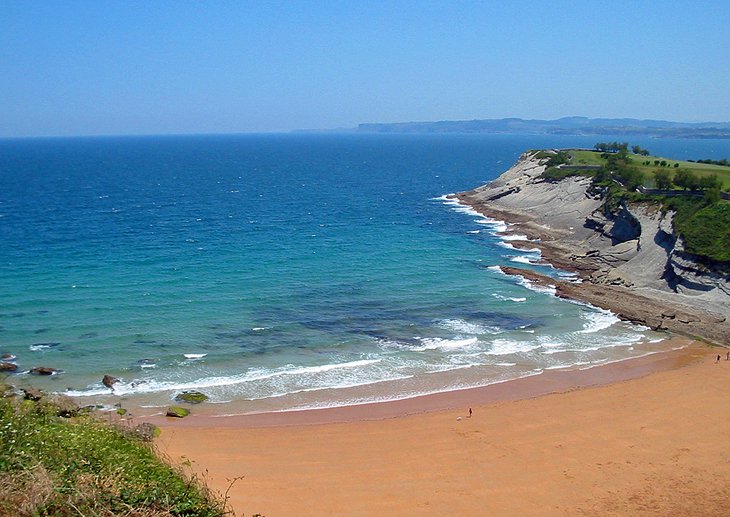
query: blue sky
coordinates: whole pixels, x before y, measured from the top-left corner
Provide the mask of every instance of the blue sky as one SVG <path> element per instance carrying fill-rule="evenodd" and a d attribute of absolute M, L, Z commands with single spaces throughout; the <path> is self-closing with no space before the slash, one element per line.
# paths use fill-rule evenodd
<path fill-rule="evenodd" d="M 513 117 L 552 118 L 567 116 L 656 118 L 683 121 L 729 121 L 730 115 L 730 7 L 727 2 L 604 2 L 332 1 L 249 1 L 223 2 L 137 1 L 9 1 L 3 2 L 0 18 L 0 136 L 261 132 L 350 127 L 359 123 Z"/>

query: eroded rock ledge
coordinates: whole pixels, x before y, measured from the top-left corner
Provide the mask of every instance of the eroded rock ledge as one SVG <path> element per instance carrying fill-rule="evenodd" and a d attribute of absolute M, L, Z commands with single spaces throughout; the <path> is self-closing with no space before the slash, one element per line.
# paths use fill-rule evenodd
<path fill-rule="evenodd" d="M 545 261 L 559 268 L 574 272 L 584 281 L 578 284 L 543 277 L 541 281 L 555 285 L 560 296 L 586 302 L 612 311 L 625 319 L 638 322 L 656 329 L 666 329 L 724 345 L 730 344 L 730 283 L 727 274 L 695 259 L 684 251 L 682 243 L 673 230 L 671 212 L 664 213 L 654 205 L 638 203 L 623 206 L 613 213 L 605 213 L 601 196 L 590 191 L 590 178 L 578 176 L 556 181 L 541 179 L 546 160 L 537 158 L 537 152 L 529 152 L 522 155 L 516 164 L 494 181 L 470 191 L 456 194 L 456 198 L 486 216 L 511 223 L 508 232 L 526 235 L 531 241 L 511 241 L 514 247 L 539 248 Z M 503 268 L 509 274 L 533 275 L 534 282 L 541 276 L 526 270 Z"/>

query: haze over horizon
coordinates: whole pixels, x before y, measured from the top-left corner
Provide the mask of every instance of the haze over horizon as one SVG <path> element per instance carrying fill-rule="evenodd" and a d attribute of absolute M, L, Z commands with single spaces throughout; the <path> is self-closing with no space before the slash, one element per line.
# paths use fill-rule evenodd
<path fill-rule="evenodd" d="M 141 134 L 281 132 L 297 129 L 328 129 L 372 123 L 506 118 L 555 119 L 567 116 L 652 119 L 686 122 L 720 122 L 730 120 L 730 70 L 724 64 L 730 43 L 728 12 L 724 1 L 669 2 L 662 5 L 615 2 L 604 13 L 594 5 L 563 1 L 502 5 L 485 3 L 400 1 L 384 4 L 364 2 L 224 2 L 213 5 L 161 1 L 143 4 L 80 1 L 6 4 L 0 24 L 0 137 Z"/>

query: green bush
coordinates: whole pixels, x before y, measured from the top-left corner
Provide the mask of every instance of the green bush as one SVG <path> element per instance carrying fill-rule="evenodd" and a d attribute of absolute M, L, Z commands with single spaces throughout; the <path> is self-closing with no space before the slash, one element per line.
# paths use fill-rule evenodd
<path fill-rule="evenodd" d="M 225 515 L 224 504 L 218 501 L 201 485 L 159 459 L 152 446 L 123 429 L 87 414 L 68 419 L 57 416 L 58 407 L 51 403 L 24 401 L 3 397 L 0 401 L 0 515 L 37 515 L 41 516 L 70 515 L 169 515 L 214 517 Z"/>

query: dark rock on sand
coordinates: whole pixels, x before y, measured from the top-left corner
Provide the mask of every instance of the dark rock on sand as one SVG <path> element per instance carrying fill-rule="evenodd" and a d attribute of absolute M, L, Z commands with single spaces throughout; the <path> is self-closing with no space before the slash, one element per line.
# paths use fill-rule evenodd
<path fill-rule="evenodd" d="M 190 414 L 190 410 L 177 406 L 170 406 L 167 411 L 166 416 L 171 417 L 180 418 L 184 418 Z"/>
<path fill-rule="evenodd" d="M 27 400 L 36 401 L 40 401 L 43 396 L 43 392 L 37 388 L 23 388 L 22 390 L 24 394 L 24 398 Z"/>
<path fill-rule="evenodd" d="M 186 391 L 179 394 L 175 397 L 175 401 L 188 403 L 193 404 L 198 404 L 208 400 L 208 396 L 198 391 Z"/>
<path fill-rule="evenodd" d="M 56 414 L 61 417 L 68 418 L 74 417 L 78 415 L 80 411 L 80 408 L 70 397 L 63 395 L 54 395 L 50 400 L 55 407 L 56 405 Z"/>

